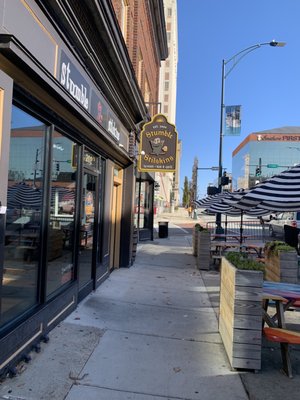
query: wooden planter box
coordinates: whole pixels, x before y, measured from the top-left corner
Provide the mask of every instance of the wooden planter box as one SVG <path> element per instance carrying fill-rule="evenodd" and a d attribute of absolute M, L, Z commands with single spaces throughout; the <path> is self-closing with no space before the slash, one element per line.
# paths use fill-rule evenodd
<path fill-rule="evenodd" d="M 294 283 L 298 283 L 298 258 L 296 250 L 294 251 L 279 251 L 279 255 L 272 254 L 268 256 L 266 254 L 265 272 L 266 281 L 267 280 L 278 282 Z"/>
<path fill-rule="evenodd" d="M 245 270 L 236 269 L 226 258 L 222 257 L 221 266 L 220 301 L 219 324 L 219 331 L 232 368 L 259 370 L 261 366 L 262 319 L 262 303 L 263 272 L 259 271 Z"/>
<path fill-rule="evenodd" d="M 192 240 L 193 248 L 193 255 L 197 257 L 198 241 L 198 234 L 199 230 L 194 227 L 193 230 Z"/>
<path fill-rule="evenodd" d="M 210 245 L 211 237 L 210 232 L 206 231 L 198 231 L 197 250 L 197 267 L 202 270 L 209 270 L 210 266 Z"/>

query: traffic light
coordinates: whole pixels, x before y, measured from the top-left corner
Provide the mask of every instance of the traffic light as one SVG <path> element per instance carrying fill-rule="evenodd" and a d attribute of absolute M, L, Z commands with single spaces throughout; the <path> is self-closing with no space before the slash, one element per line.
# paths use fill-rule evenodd
<path fill-rule="evenodd" d="M 59 172 L 60 170 L 60 166 L 58 162 L 56 164 L 56 171 Z"/>
<path fill-rule="evenodd" d="M 224 186 L 229 184 L 229 178 L 226 173 L 226 170 L 221 178 L 221 185 Z"/>
<path fill-rule="evenodd" d="M 259 162 L 257 168 L 256 166 L 255 176 L 259 177 L 260 175 L 261 177 L 262 167 L 261 169 L 262 165 L 262 161 L 260 157 L 259 160 Z"/>
<path fill-rule="evenodd" d="M 229 177 L 226 176 L 222 176 L 221 179 L 221 185 L 224 186 L 229 184 Z"/>
<path fill-rule="evenodd" d="M 214 186 L 208 186 L 207 189 L 207 195 L 214 195 L 218 193 L 218 188 Z"/>

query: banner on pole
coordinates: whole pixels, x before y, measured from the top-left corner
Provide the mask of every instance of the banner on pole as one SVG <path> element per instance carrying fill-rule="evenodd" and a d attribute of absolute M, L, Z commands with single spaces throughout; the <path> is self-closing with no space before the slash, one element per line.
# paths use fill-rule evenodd
<path fill-rule="evenodd" d="M 232 106 L 226 106 L 225 109 L 225 135 L 240 135 L 241 131 L 241 106 L 239 105 L 236 105 Z"/>

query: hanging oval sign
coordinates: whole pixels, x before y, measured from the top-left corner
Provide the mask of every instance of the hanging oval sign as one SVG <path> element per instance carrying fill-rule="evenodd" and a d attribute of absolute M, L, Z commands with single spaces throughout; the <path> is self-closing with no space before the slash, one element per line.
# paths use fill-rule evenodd
<path fill-rule="evenodd" d="M 178 136 L 175 125 L 169 123 L 163 114 L 156 114 L 150 122 L 145 124 L 141 133 L 140 140 L 138 162 L 138 168 L 140 172 L 175 172 L 177 164 L 177 144 Z"/>

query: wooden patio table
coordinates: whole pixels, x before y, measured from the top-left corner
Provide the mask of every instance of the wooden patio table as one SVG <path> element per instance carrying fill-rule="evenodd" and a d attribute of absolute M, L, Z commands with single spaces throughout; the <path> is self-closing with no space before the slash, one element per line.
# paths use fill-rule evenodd
<path fill-rule="evenodd" d="M 240 235 L 240 233 L 231 233 L 223 234 L 211 233 L 211 237 L 213 241 L 216 240 L 220 240 L 224 239 L 224 241 L 227 241 L 227 239 L 232 239 L 240 243 L 241 238 L 242 238 L 242 242 L 244 242 L 248 239 L 255 238 L 255 236 L 251 235 L 244 234 Z"/>
<path fill-rule="evenodd" d="M 291 307 L 296 305 L 296 301 L 300 306 L 300 289 L 299 285 L 276 282 L 264 281 L 263 290 L 264 290 L 262 298 L 263 310 L 263 326 L 265 321 L 269 326 L 262 329 L 266 338 L 271 341 L 280 343 L 283 366 L 283 370 L 288 377 L 292 378 L 292 369 L 289 351 L 289 344 L 300 344 L 300 331 L 287 330 L 285 321 L 284 312 Z M 271 316 L 268 311 L 269 301 L 273 301 L 275 304 L 276 313 Z"/>

